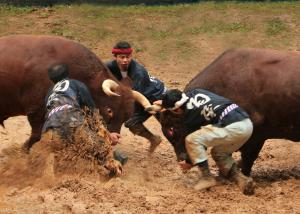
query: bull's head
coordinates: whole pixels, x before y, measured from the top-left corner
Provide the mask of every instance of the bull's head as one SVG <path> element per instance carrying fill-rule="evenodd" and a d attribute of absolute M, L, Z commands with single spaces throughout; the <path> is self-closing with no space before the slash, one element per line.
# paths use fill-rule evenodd
<path fill-rule="evenodd" d="M 168 110 L 161 112 L 160 122 L 162 126 L 162 131 L 164 135 L 172 145 L 175 151 L 177 158 L 178 161 L 185 160 L 189 162 L 190 162 L 185 146 L 185 138 L 187 135 L 187 127 L 185 127 L 183 119 L 183 115 L 175 114 Z"/>
<path fill-rule="evenodd" d="M 102 85 L 102 89 L 104 93 L 110 97 L 113 97 L 110 99 L 114 99 L 113 103 L 117 104 L 118 102 L 118 106 L 114 106 L 108 107 L 104 109 L 104 112 L 101 112 L 108 125 L 108 129 L 111 131 L 120 131 L 116 129 L 119 121 L 124 121 L 130 117 L 132 115 L 133 111 L 133 105 L 134 101 L 135 101 L 141 104 L 144 108 L 147 108 L 152 105 L 150 103 L 143 95 L 136 91 L 132 90 L 128 87 L 121 85 L 110 79 L 107 79 L 103 81 Z"/>
<path fill-rule="evenodd" d="M 172 112 L 172 111 L 165 109 L 161 106 L 162 102 L 161 101 L 157 101 L 152 105 L 151 106 L 146 108 L 145 110 L 151 113 L 160 111 L 160 122 L 162 127 L 162 131 L 164 135 L 172 145 L 175 151 L 177 158 L 178 162 L 179 161 L 185 160 L 190 163 L 191 162 L 188 156 L 185 146 L 185 138 L 188 134 L 188 126 L 187 128 L 184 122 L 184 114 L 177 114 Z"/>

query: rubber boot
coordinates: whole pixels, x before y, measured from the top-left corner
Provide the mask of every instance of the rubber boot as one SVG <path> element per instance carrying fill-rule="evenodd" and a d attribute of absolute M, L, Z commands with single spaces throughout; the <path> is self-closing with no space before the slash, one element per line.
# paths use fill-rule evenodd
<path fill-rule="evenodd" d="M 116 150 L 113 152 L 113 156 L 115 160 L 119 161 L 122 165 L 123 166 L 127 163 L 128 159 L 128 155 L 127 157 L 126 155 L 121 153 L 120 151 Z"/>
<path fill-rule="evenodd" d="M 160 143 L 162 142 L 162 138 L 160 136 L 152 134 L 143 124 L 137 124 L 129 128 L 129 129 L 132 133 L 143 137 L 150 141 L 150 144 L 149 153 L 152 154 Z"/>
<path fill-rule="evenodd" d="M 238 168 L 236 164 L 234 164 L 231 169 L 230 174 L 230 179 L 234 181 L 239 187 L 243 193 L 243 194 L 248 195 L 250 195 L 254 194 L 254 183 L 252 178 L 250 177 L 245 176 Z"/>
<path fill-rule="evenodd" d="M 199 191 L 200 190 L 208 189 L 209 188 L 217 185 L 217 183 L 216 179 L 213 175 L 212 176 L 208 167 L 207 160 L 206 163 L 201 165 L 198 165 L 200 172 L 201 170 L 202 175 L 198 182 L 194 187 L 194 189 Z"/>

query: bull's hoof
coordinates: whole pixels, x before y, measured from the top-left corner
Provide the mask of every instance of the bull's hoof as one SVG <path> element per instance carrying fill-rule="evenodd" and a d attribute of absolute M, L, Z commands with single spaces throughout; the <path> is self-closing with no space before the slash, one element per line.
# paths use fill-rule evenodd
<path fill-rule="evenodd" d="M 243 163 L 242 159 L 239 159 L 237 162 L 237 167 L 238 169 L 242 169 L 243 165 Z"/>
<path fill-rule="evenodd" d="M 253 195 L 254 193 L 254 182 L 252 178 L 248 177 L 246 180 L 240 187 L 243 193 L 243 194 L 248 195 Z"/>

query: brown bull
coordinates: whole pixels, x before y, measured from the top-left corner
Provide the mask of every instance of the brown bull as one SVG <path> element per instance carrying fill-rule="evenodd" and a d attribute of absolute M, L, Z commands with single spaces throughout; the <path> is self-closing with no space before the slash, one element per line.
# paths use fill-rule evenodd
<path fill-rule="evenodd" d="M 60 63 L 68 64 L 70 71 L 70 78 L 78 79 L 87 85 L 100 112 L 108 124 L 109 131 L 119 132 L 122 124 L 132 114 L 133 108 L 133 100 L 128 88 L 122 86 L 118 88 L 119 97 L 110 97 L 106 96 L 101 87 L 102 83 L 105 79 L 115 79 L 97 56 L 88 49 L 80 44 L 61 37 L 49 36 L 29 36 L 19 35 L 19 36 L 0 37 L 0 124 L 9 117 L 19 115 L 27 115 L 30 124 L 32 128 L 32 132 L 30 137 L 26 144 L 29 148 L 35 142 L 40 139 L 42 125 L 44 120 L 44 98 L 51 84 L 46 72 L 50 65 Z"/>
<path fill-rule="evenodd" d="M 252 136 L 248 142 L 240 149 L 242 160 L 242 172 L 246 175 L 250 175 L 252 166 L 258 155 L 265 141 L 270 138 L 284 138 L 296 141 L 300 141 L 300 52 L 281 52 L 273 50 L 263 49 L 233 49 L 225 52 L 198 74 L 186 85 L 185 90 L 196 88 L 202 88 L 223 96 L 232 100 L 248 112 L 254 124 L 254 131 Z M 181 118 L 177 118 L 168 111 L 163 113 L 161 121 L 164 134 L 173 145 L 177 155 L 178 159 L 185 158 L 180 156 L 186 155 L 184 144 L 184 140 L 187 133 L 181 122 Z"/>

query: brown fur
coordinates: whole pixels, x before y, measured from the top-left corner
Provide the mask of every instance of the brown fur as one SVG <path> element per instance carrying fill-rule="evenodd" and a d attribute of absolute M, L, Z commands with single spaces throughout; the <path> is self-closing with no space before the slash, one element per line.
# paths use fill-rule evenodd
<path fill-rule="evenodd" d="M 120 131 L 121 125 L 132 114 L 133 108 L 133 100 L 127 87 L 121 87 L 119 93 L 123 96 L 119 97 L 109 97 L 105 95 L 101 88 L 101 84 L 105 79 L 109 78 L 117 81 L 97 56 L 87 48 L 80 44 L 61 37 L 49 36 L 33 36 L 19 35 L 0 38 L 0 123 L 2 124 L 4 119 L 12 116 L 21 115 L 27 115 L 30 124 L 32 128 L 32 134 L 27 144 L 29 148 L 32 144 L 40 139 L 41 129 L 43 123 L 44 113 L 44 98 L 51 85 L 47 75 L 47 70 L 49 66 L 55 63 L 67 63 L 70 69 L 70 78 L 77 79 L 85 83 L 88 87 L 96 104 L 107 123 L 109 131 Z M 106 109 L 111 109 L 114 113 L 114 117 L 110 118 Z"/>

